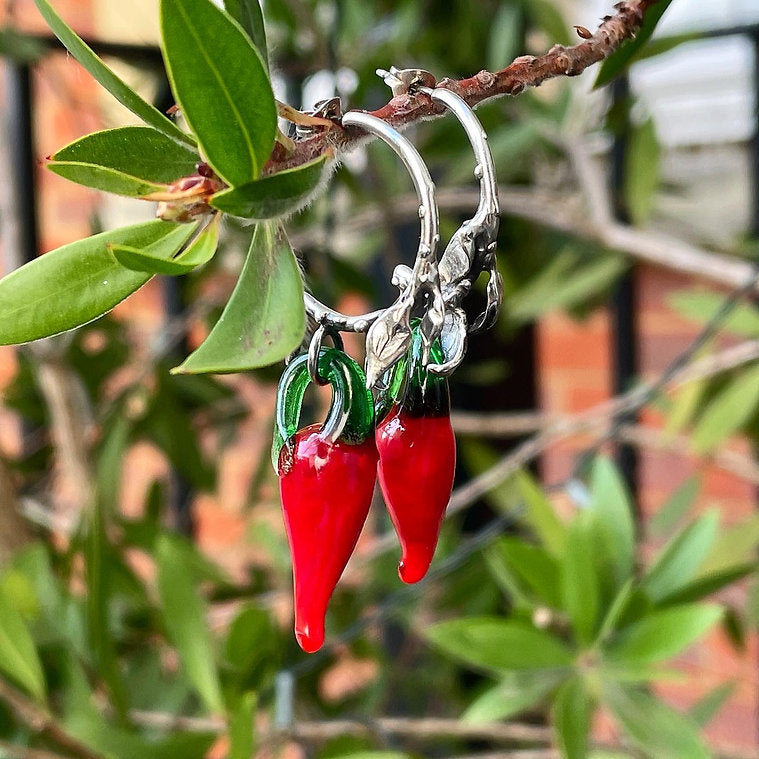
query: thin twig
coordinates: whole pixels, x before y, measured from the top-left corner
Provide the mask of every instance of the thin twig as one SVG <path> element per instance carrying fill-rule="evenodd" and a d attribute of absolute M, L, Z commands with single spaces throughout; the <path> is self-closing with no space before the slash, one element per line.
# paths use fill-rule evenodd
<path fill-rule="evenodd" d="M 324 721 L 299 721 L 282 730 L 274 730 L 264 736 L 263 741 L 283 737 L 300 740 L 323 741 L 344 735 L 354 735 L 359 736 L 381 734 L 418 738 L 449 737 L 471 739 L 485 739 L 502 742 L 528 742 L 543 743 L 551 741 L 551 731 L 548 727 L 516 723 L 496 723 L 470 724 L 457 719 L 431 718 L 382 717 L 367 722 L 343 719 Z M 211 717 L 207 718 L 176 717 L 169 714 L 141 711 L 134 711 L 129 714 L 135 723 L 145 727 L 161 729 L 184 730 L 190 732 L 216 732 L 225 729 L 223 720 Z"/>
<path fill-rule="evenodd" d="M 47 750 L 28 747 L 21 745 L 17 745 L 5 740 L 0 740 L 0 755 L 7 759 L 70 759 L 69 755 L 54 753 Z"/>
<path fill-rule="evenodd" d="M 504 95 L 516 95 L 549 79 L 561 76 L 576 76 L 592 65 L 609 57 L 625 41 L 632 38 L 641 27 L 646 10 L 659 0 L 629 0 L 615 4 L 615 15 L 605 17 L 595 33 L 575 46 L 567 47 L 557 44 L 541 57 L 521 56 L 504 69 L 496 72 L 481 71 L 474 76 L 461 80 L 443 79 L 436 85 L 450 89 L 458 94 L 471 106 L 494 97 Z M 324 154 L 330 149 L 345 153 L 366 137 L 364 131 L 356 128 L 344 129 L 336 123 L 334 128 L 295 141 L 295 150 L 288 154 L 278 150 L 266 166 L 266 173 L 272 173 L 302 165 Z M 370 113 L 397 128 L 402 128 L 421 119 L 440 115 L 445 111 L 423 94 L 402 94 L 394 97 L 383 107 Z"/>
<path fill-rule="evenodd" d="M 54 717 L 4 680 L 0 679 L 0 699 L 10 708 L 17 720 L 26 726 L 33 733 L 48 740 L 61 748 L 66 754 L 75 759 L 102 759 L 101 755 L 95 752 L 75 738 L 68 734 L 56 721 Z"/>

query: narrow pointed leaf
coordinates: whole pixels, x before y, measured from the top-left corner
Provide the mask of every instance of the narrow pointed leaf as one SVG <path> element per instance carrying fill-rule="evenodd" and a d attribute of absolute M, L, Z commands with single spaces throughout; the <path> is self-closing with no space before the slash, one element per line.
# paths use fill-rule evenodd
<path fill-rule="evenodd" d="M 635 554 L 635 531 L 630 500 L 625 486 L 613 463 L 604 457 L 598 457 L 594 464 L 592 474 L 593 509 L 604 537 L 608 545 L 608 554 L 614 568 L 618 584 L 625 583 L 633 570 Z"/>
<path fill-rule="evenodd" d="M 173 258 L 187 241 L 187 240 L 197 227 L 197 224 L 187 224 L 176 235 L 172 235 L 149 245 L 141 249 L 126 245 L 108 245 L 108 249 L 120 264 L 126 268 L 139 271 L 144 271 L 134 264 L 144 260 L 153 261 L 155 269 L 148 273 L 166 273 L 160 271 L 162 262 L 169 265 Z"/>
<path fill-rule="evenodd" d="M 554 689 L 563 675 L 562 671 L 539 670 L 537 671 L 521 671 L 507 673 L 498 685 L 488 690 L 472 702 L 462 716 L 463 720 L 470 723 L 492 722 L 509 718 L 536 704 Z"/>
<path fill-rule="evenodd" d="M 558 517 L 554 508 L 537 482 L 527 473 L 527 472 L 523 471 L 516 474 L 516 483 L 525 502 L 525 514 L 524 519 L 548 550 L 556 557 L 562 555 L 566 541 L 566 529 Z"/>
<path fill-rule="evenodd" d="M 207 160 L 220 176 L 232 186 L 248 183 L 257 178 L 273 147 L 277 125 L 277 113 L 272 90 L 263 60 L 239 24 L 208 0 L 162 0 L 160 7 L 165 60 L 175 95 L 190 126 L 197 136 Z"/>
<path fill-rule="evenodd" d="M 701 479 L 697 476 L 692 476 L 683 481 L 679 487 L 670 495 L 658 511 L 649 519 L 648 529 L 651 534 L 658 537 L 666 534 L 675 526 L 693 504 L 701 486 Z"/>
<path fill-rule="evenodd" d="M 2 592 L 0 592 L 0 671 L 26 690 L 39 702 L 44 702 L 46 687 L 41 664 L 33 641 L 27 626 L 19 612 Z"/>
<path fill-rule="evenodd" d="M 559 579 L 559 563 L 541 547 L 532 545 L 518 538 L 507 537 L 500 540 L 488 552 L 492 557 L 488 561 L 499 560 L 505 562 L 511 572 L 523 581 L 538 598 L 543 603 L 553 608 L 561 608 L 560 584 Z"/>
<path fill-rule="evenodd" d="M 87 528 L 84 546 L 88 643 L 97 664 L 98 670 L 108 690 L 109 695 L 120 717 L 124 718 L 129 707 L 128 697 L 118 662 L 115 641 L 110 625 L 110 614 L 109 601 L 112 597 L 114 572 L 114 564 L 111 560 L 106 533 L 104 509 L 106 505 L 102 497 L 106 493 L 100 493 L 87 513 Z M 110 440 L 109 444 L 118 445 L 118 438 Z M 108 504 L 109 508 L 116 504 Z"/>
<path fill-rule="evenodd" d="M 591 719 L 593 712 L 593 705 L 591 697 L 580 677 L 573 677 L 561 686 L 555 697 L 553 705 L 553 725 L 558 745 L 565 759 L 586 759 L 588 747 Z"/>
<path fill-rule="evenodd" d="M 223 701 L 207 623 L 206 607 L 199 595 L 194 579 L 194 572 L 184 553 L 169 536 L 163 536 L 158 540 L 156 556 L 158 570 L 157 581 L 167 632 L 180 657 L 185 673 L 211 712 L 220 713 L 223 709 Z"/>
<path fill-rule="evenodd" d="M 300 167 L 283 171 L 240 186 L 224 190 L 211 197 L 210 204 L 219 210 L 237 217 L 258 220 L 269 219 L 288 215 L 300 209 L 310 198 L 323 178 L 328 157 L 324 155 Z"/>
<path fill-rule="evenodd" d="M 175 124 L 123 82 L 59 16 L 47 0 L 34 0 L 41 14 L 51 29 L 73 57 L 112 95 L 123 105 L 139 117 L 142 121 L 175 140 L 191 145 L 195 144 L 193 139 L 178 128 Z"/>
<path fill-rule="evenodd" d="M 228 14 L 239 23 L 259 52 L 268 70 L 268 51 L 263 14 L 259 0 L 224 0 L 224 7 Z"/>
<path fill-rule="evenodd" d="M 242 698 L 232 717 L 229 729 L 230 747 L 227 759 L 251 759 L 255 754 L 255 741 L 254 730 L 255 710 L 257 702 L 255 693 L 247 693 Z"/>
<path fill-rule="evenodd" d="M 753 563 L 739 564 L 724 570 L 706 573 L 659 601 L 659 606 L 683 604 L 696 602 L 723 589 L 741 580 L 759 569 L 759 564 Z"/>
<path fill-rule="evenodd" d="M 689 708 L 688 713 L 690 717 L 698 726 L 703 728 L 714 718 L 734 692 L 738 684 L 735 680 L 721 684 L 710 691 Z"/>
<path fill-rule="evenodd" d="M 223 373 L 243 371 L 272 364 L 283 359 L 299 346 L 305 331 L 305 314 L 303 302 L 303 286 L 298 265 L 283 228 L 271 223 L 262 223 L 257 226 L 246 261 L 235 289 L 221 317 L 205 341 L 175 372 L 180 373 Z"/>
<path fill-rule="evenodd" d="M 600 583 L 595 556 L 595 549 L 597 538 L 592 512 L 586 511 L 576 515 L 569 529 L 566 547 L 561 563 L 561 591 L 564 607 L 570 618 L 577 642 L 582 646 L 590 643 L 593 639 L 598 623 L 600 600 Z"/>
<path fill-rule="evenodd" d="M 654 120 L 650 118 L 634 127 L 630 134 L 625 163 L 624 194 L 625 204 L 635 224 L 642 225 L 647 221 L 654 207 L 656 191 L 659 184 L 661 148 L 657 135 Z"/>
<path fill-rule="evenodd" d="M 692 444 L 695 452 L 701 454 L 711 451 L 732 434 L 738 431 L 752 416 L 759 403 L 759 364 L 744 371 L 713 398 L 702 415 L 693 433 Z"/>
<path fill-rule="evenodd" d="M 673 0 L 659 0 L 659 2 L 647 9 L 643 23 L 635 38 L 628 41 L 603 62 L 593 87 L 595 88 L 603 86 L 619 75 L 650 39 L 663 14 L 668 8 Z"/>
<path fill-rule="evenodd" d="M 525 670 L 563 668 L 570 665 L 572 660 L 571 652 L 563 643 L 551 634 L 518 622 L 486 617 L 461 619 L 435 624 L 425 632 L 428 638 L 442 653 L 484 670 Z"/>
<path fill-rule="evenodd" d="M 718 293 L 694 289 L 690 290 L 677 291 L 667 298 L 667 303 L 680 315 L 700 325 L 704 325 L 712 320 L 725 308 L 725 295 Z M 759 308 L 751 302 L 731 304 L 730 313 L 725 315 L 721 322 L 721 328 L 726 331 L 734 333 L 739 336 L 752 339 L 759 336 Z"/>
<path fill-rule="evenodd" d="M 723 614 L 723 610 L 720 606 L 708 604 L 691 604 L 666 609 L 649 614 L 638 622 L 621 631 L 608 647 L 606 653 L 608 660 L 615 662 L 642 665 L 664 661 L 678 654 L 697 640 L 719 621 Z"/>
<path fill-rule="evenodd" d="M 714 543 L 705 562 L 700 566 L 698 574 L 699 579 L 705 579 L 711 574 L 734 569 L 741 565 L 755 561 L 759 544 L 759 514 L 755 514 L 728 528 L 723 528 Z"/>
<path fill-rule="evenodd" d="M 72 329 L 101 316 L 148 281 L 151 275 L 129 270 L 117 262 L 108 250 L 108 245 L 126 245 L 140 249 L 168 238 L 174 240 L 187 237 L 192 230 L 186 226 L 157 220 L 99 234 L 56 249 L 13 271 L 0 281 L 0 344 L 18 344 L 49 336 Z"/>
<path fill-rule="evenodd" d="M 206 263 L 213 257 L 218 247 L 219 229 L 218 216 L 208 224 L 188 246 L 177 255 L 178 247 L 172 250 L 166 247 L 162 249 L 147 249 L 139 250 L 125 246 L 114 246 L 110 248 L 113 254 L 122 265 L 133 270 L 166 275 L 180 275 L 185 274 Z"/>
<path fill-rule="evenodd" d="M 699 735 L 698 726 L 688 715 L 681 714 L 648 693 L 632 687 L 622 687 L 615 684 L 607 688 L 604 694 L 604 699 L 618 722 L 629 736 L 648 756 L 672 759 L 708 759 L 713 755 L 707 749 Z"/>
<path fill-rule="evenodd" d="M 706 390 L 709 384 L 707 380 L 694 380 L 677 390 L 672 400 L 672 404 L 667 419 L 665 430 L 668 435 L 674 436 L 689 424 L 699 410 Z"/>
<path fill-rule="evenodd" d="M 644 591 L 654 602 L 658 602 L 684 588 L 695 575 L 700 565 L 704 562 L 717 534 L 719 514 L 715 509 L 705 513 L 669 542 L 659 555 L 644 577 L 642 583 Z"/>
<path fill-rule="evenodd" d="M 53 155 L 48 168 L 55 173 L 77 183 L 112 193 L 137 197 L 161 190 L 176 179 L 193 174 L 200 159 L 197 152 L 173 140 L 153 128 L 132 126 L 97 132 L 82 138 L 63 148 Z"/>

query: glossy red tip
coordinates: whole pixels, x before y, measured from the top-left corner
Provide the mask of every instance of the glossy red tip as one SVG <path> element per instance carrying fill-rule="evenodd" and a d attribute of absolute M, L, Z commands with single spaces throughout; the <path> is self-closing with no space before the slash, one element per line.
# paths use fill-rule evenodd
<path fill-rule="evenodd" d="M 295 627 L 295 636 L 298 644 L 305 653 L 314 653 L 320 649 L 324 641 L 324 629 L 323 625 L 319 626 L 314 626 L 306 624 L 300 627 Z"/>
<path fill-rule="evenodd" d="M 433 558 L 435 546 L 430 547 L 423 544 L 413 544 L 404 546 L 403 554 L 398 566 L 398 573 L 401 580 L 407 584 L 413 584 L 419 582 L 426 574 Z"/>

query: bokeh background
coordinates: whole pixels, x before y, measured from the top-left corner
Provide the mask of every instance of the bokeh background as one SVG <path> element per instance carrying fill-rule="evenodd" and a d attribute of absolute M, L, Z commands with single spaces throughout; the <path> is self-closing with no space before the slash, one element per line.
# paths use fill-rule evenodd
<path fill-rule="evenodd" d="M 334 603 L 330 625 L 336 644 L 307 662 L 290 639 L 289 567 L 275 480 L 268 458 L 278 368 L 234 377 L 176 378 L 167 372 L 204 337 L 231 291 L 244 254 L 244 232 L 229 224 L 222 255 L 208 268 L 179 282 L 156 278 L 101 321 L 37 346 L 0 349 L 0 557 L 8 563 L 26 546 L 42 546 L 76 600 L 91 591 L 77 571 L 78 535 L 92 482 L 102 475 L 114 485 L 115 541 L 128 535 L 114 587 L 121 600 L 110 608 L 110 631 L 143 702 L 141 707 L 170 714 L 192 712 L 187 695 L 172 678 L 171 652 L 156 638 L 154 617 L 129 583 L 152 580 L 154 569 L 145 531 L 165 530 L 189 537 L 209 590 L 210 628 L 221 636 L 244 609 L 254 609 L 257 641 L 246 672 L 259 689 L 268 720 L 388 714 L 457 716 L 480 682 L 429 652 L 414 632 L 433 619 L 473 611 L 496 614 L 505 604 L 479 550 L 457 560 L 456 545 L 486 528 L 504 499 L 490 492 L 448 523 L 439 556 L 455 561 L 422 590 L 398 596 L 393 555 L 377 553 L 389 523 L 378 501 Z M 611 86 L 593 91 L 594 71 L 479 107 L 496 160 L 504 210 L 499 255 L 507 301 L 497 329 L 471 340 L 468 359 L 450 383 L 461 443 L 457 482 L 461 486 L 551 419 L 575 416 L 669 369 L 731 292 L 730 278 L 685 272 L 667 252 L 715 252 L 748 265 L 759 252 L 759 6 L 751 0 L 673 0 L 645 57 Z M 264 7 L 278 98 L 304 110 L 336 94 L 347 108 L 378 108 L 389 96 L 374 68 L 420 66 L 442 76 L 464 77 L 577 38 L 572 23 L 592 29 L 611 6 L 602 0 L 395 2 L 266 0 Z M 44 157 L 92 130 L 133 122 L 53 40 L 31 0 L 4 0 L 0 10 L 1 130 L 0 268 L 5 274 L 32 257 L 100 230 L 152 218 L 153 205 L 92 192 L 45 171 Z M 691 516 L 715 506 L 736 550 L 750 556 L 759 544 L 756 387 L 746 394 L 747 413 L 730 437 L 694 446 L 692 436 L 709 401 L 734 378 L 730 373 L 654 400 L 601 448 L 615 457 L 636 498 L 644 556 L 662 541 L 648 525 L 671 495 L 685 486 Z M 415 207 L 408 178 L 386 148 L 372 144 L 346 156 L 328 191 L 287 225 L 311 286 L 322 300 L 356 312 L 391 300 L 390 271 L 416 251 Z M 759 726 L 759 658 L 749 579 L 722 592 L 736 618 L 680 658 L 685 679 L 656 683 L 656 693 L 684 709 L 726 682 L 735 684 L 706 731 L 713 746 L 732 756 L 755 756 Z M 55 8 L 133 86 L 165 110 L 173 104 L 161 63 L 155 1 L 55 0 Z M 466 139 L 451 118 L 417 125 L 407 132 L 428 160 L 440 191 L 444 235 L 451 233 L 477 202 Z M 598 429 L 552 440 L 530 464 L 560 514 L 570 514 L 584 498 L 577 463 L 599 441 Z M 744 297 L 695 358 L 758 338 L 759 311 Z M 599 203 L 633 234 L 615 247 L 598 216 Z M 327 750 L 318 742 L 288 744 L 293 756 Z M 615 739 L 615 728 L 602 715 L 595 726 L 598 739 Z M 23 581 L 7 570 L 1 582 L 23 596 Z M 483 417 L 495 421 L 497 435 L 478 436 Z M 444 748 L 416 746 L 422 755 L 450 755 Z M 317 419 L 326 399 L 314 394 L 310 408 Z M 0 712 L 0 731 L 13 724 L 11 713 Z M 360 357 L 361 343 L 348 341 L 349 352 Z M 361 624 L 366 608 L 383 612 Z M 155 657 L 135 654 L 140 646 L 154 649 Z M 355 636 L 338 638 L 360 620 Z"/>

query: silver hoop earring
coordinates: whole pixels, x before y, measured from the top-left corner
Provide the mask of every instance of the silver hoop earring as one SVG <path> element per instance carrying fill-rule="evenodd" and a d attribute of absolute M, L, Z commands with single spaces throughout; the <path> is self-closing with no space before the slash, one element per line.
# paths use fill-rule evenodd
<path fill-rule="evenodd" d="M 464 358 L 468 334 L 490 329 L 497 319 L 503 296 L 502 280 L 497 268 L 496 249 L 500 213 L 494 164 L 486 133 L 474 112 L 462 98 L 452 91 L 442 87 L 432 88 L 425 84 L 432 76 L 427 72 L 415 69 L 399 70 L 393 67 L 390 71 L 376 71 L 396 94 L 407 92 L 424 94 L 453 113 L 465 129 L 475 156 L 474 176 L 479 180 L 480 200 L 474 216 L 462 224 L 449 241 L 439 263 L 439 276 L 446 309 L 440 338 L 445 358 L 443 363 L 429 363 L 426 368 L 435 374 L 448 376 L 458 367 Z M 466 316 L 461 304 L 482 272 L 488 272 L 487 299 L 485 310 L 468 326 Z M 410 279 L 411 273 L 407 266 L 396 267 L 394 278 L 401 284 Z"/>
<path fill-rule="evenodd" d="M 420 240 L 413 269 L 408 269 L 408 276 L 402 283 L 394 277 L 393 283 L 401 286 L 401 294 L 390 307 L 358 316 L 350 317 L 328 308 L 308 293 L 305 297 L 305 306 L 310 317 L 319 324 L 334 331 L 366 332 L 366 369 L 367 387 L 374 387 L 380 378 L 408 351 L 412 337 L 412 320 L 419 318 L 419 329 L 423 343 L 423 362 L 429 364 L 432 345 L 441 334 L 445 313 L 445 306 L 440 283 L 436 253 L 439 240 L 439 217 L 435 196 L 435 188 L 426 165 L 412 143 L 384 121 L 364 112 L 352 111 L 343 116 L 343 126 L 358 127 L 378 137 L 391 147 L 399 156 L 411 175 L 420 204 L 419 213 L 421 224 Z"/>

